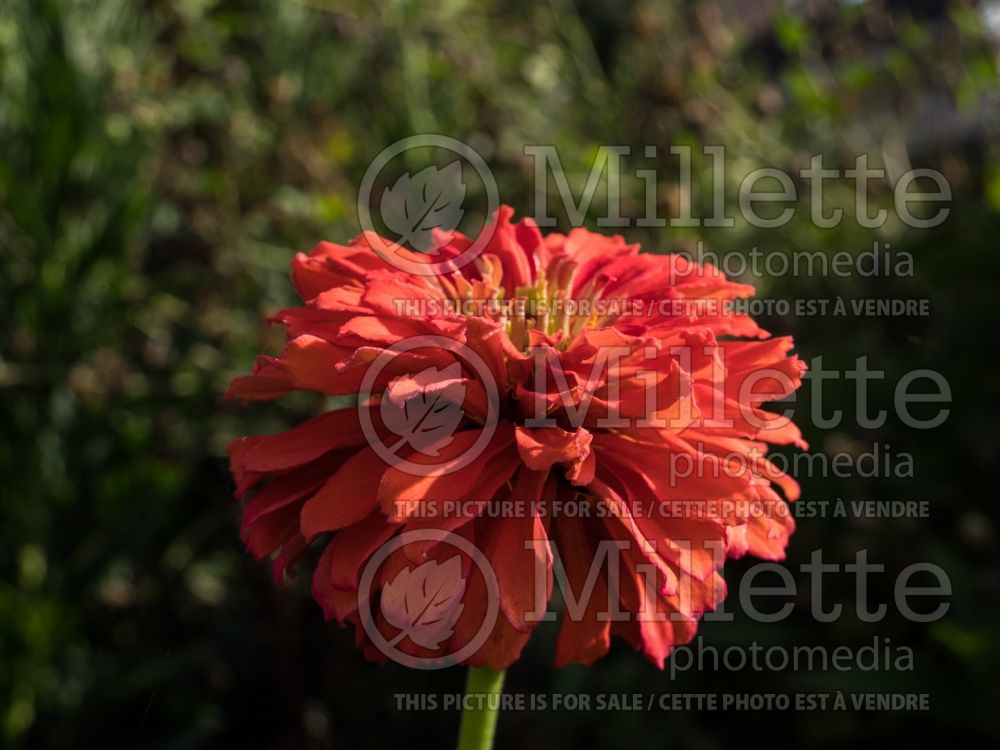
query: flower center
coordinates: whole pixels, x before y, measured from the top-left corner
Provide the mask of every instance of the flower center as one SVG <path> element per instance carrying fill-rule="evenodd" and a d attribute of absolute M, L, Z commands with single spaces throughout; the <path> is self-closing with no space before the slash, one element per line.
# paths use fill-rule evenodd
<path fill-rule="evenodd" d="M 555 346 L 564 351 L 580 331 L 605 325 L 612 316 L 602 313 L 596 302 L 601 299 L 604 285 L 595 277 L 573 295 L 573 282 L 578 266 L 572 259 L 560 255 L 538 270 L 533 284 L 516 288 L 512 299 L 504 300 L 503 269 L 491 256 L 480 256 L 476 261 L 481 279 L 471 281 L 458 274 L 437 277 L 442 289 L 458 305 L 469 303 L 468 313 L 491 318 L 503 323 L 514 346 L 524 352 L 533 344 L 532 332 L 556 339 Z"/>
<path fill-rule="evenodd" d="M 515 346 L 525 351 L 531 343 L 530 331 L 537 331 L 548 336 L 557 337 L 556 347 L 565 350 L 577 334 L 586 329 L 599 326 L 604 322 L 593 303 L 601 297 L 601 291 L 595 281 L 591 281 L 574 296 L 572 289 L 578 265 L 568 257 L 556 257 L 544 268 L 539 269 L 535 283 L 530 286 L 518 287 L 515 292 L 514 304 L 509 307 L 506 321 L 508 334 Z"/>

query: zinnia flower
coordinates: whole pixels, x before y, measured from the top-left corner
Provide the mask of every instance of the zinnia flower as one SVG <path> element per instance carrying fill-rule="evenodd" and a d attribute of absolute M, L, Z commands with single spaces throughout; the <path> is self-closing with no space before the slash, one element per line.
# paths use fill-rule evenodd
<path fill-rule="evenodd" d="M 393 550 L 379 564 L 369 592 L 361 592 L 362 572 L 379 549 L 404 532 L 431 529 L 459 536 L 481 551 L 496 575 L 496 620 L 486 638 L 459 661 L 501 670 L 517 659 L 552 595 L 554 578 L 569 585 L 559 627 L 556 664 L 590 663 L 607 652 L 613 634 L 622 637 L 660 668 L 672 648 L 693 638 L 699 617 L 726 594 L 720 570 L 726 558 L 745 554 L 780 560 L 794 526 L 787 507 L 799 488 L 765 457 L 767 443 L 804 445 L 795 425 L 762 407 L 798 388 L 805 365 L 792 354 L 790 338 L 773 338 L 728 303 L 753 294 L 753 287 L 728 281 L 719 270 L 675 255 L 642 255 L 636 245 L 581 229 L 543 236 L 530 218 L 512 224 L 512 209 L 503 206 L 488 229 L 490 240 L 474 261 L 427 277 L 402 273 L 371 248 L 392 243 L 364 234 L 345 247 L 325 242 L 292 261 L 294 284 L 305 304 L 274 315 L 287 329 L 287 345 L 277 357 L 260 357 L 252 374 L 234 379 L 227 396 L 246 401 L 268 401 L 298 390 L 357 399 L 357 404 L 320 414 L 284 433 L 239 438 L 228 446 L 237 496 L 243 503 L 242 537 L 253 556 L 271 559 L 279 583 L 314 545 L 312 593 L 328 619 L 356 625 L 357 643 L 371 659 L 384 660 L 365 622 L 409 655 L 458 654 L 475 639 L 492 593 L 462 551 L 458 586 L 446 589 L 431 637 L 400 638 L 398 610 L 409 606 L 396 578 L 431 560 L 438 583 L 455 549 L 431 540 Z M 438 258 L 459 258 L 472 240 L 456 233 L 438 249 Z M 610 601 L 625 617 L 602 616 Z"/>

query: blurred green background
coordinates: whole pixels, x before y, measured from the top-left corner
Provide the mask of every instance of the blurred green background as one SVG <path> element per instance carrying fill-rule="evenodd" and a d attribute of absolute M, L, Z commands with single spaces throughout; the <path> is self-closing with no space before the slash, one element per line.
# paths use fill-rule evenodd
<path fill-rule="evenodd" d="M 476 146 L 495 172 L 503 200 L 525 215 L 533 210 L 533 167 L 523 144 L 556 144 L 567 170 L 586 171 L 598 145 L 726 144 L 732 180 L 761 165 L 797 171 L 816 153 L 843 170 L 862 152 L 892 176 L 915 166 L 939 169 L 953 186 L 952 216 L 938 229 L 812 227 L 806 203 L 782 230 L 628 229 L 650 251 L 692 247 L 857 253 L 883 241 L 915 257 L 911 278 L 751 278 L 765 295 L 784 298 L 899 297 L 931 300 L 930 318 L 787 317 L 765 321 L 769 329 L 794 335 L 801 355 L 844 370 L 865 353 L 887 379 L 872 386 L 872 408 L 890 405 L 894 383 L 911 368 L 929 367 L 945 373 L 954 392 L 951 416 L 938 430 L 913 431 L 892 418 L 878 431 L 861 430 L 850 417 L 833 432 L 804 427 L 814 451 L 869 451 L 874 441 L 914 455 L 914 478 L 803 478 L 805 498 L 929 499 L 929 519 L 802 518 L 788 554 L 793 571 L 819 547 L 828 561 L 849 562 L 861 547 L 886 568 L 874 598 L 891 604 L 893 575 L 913 561 L 932 561 L 947 569 L 954 588 L 949 616 L 932 626 L 909 623 L 895 611 L 875 626 L 853 618 L 854 583 L 849 576 L 830 577 L 825 596 L 849 606 L 838 622 L 819 624 L 808 615 L 809 587 L 801 578 L 796 613 L 780 624 L 709 623 L 700 630 L 709 644 L 866 645 L 876 636 L 916 650 L 913 672 L 687 672 L 672 681 L 619 644 L 595 667 L 552 670 L 554 629 L 541 627 L 507 680 L 513 691 L 674 692 L 906 691 L 931 693 L 931 712 L 511 713 L 501 718 L 498 747 L 661 745 L 686 748 L 892 746 L 924 740 L 995 742 L 1000 738 L 1000 614 L 995 471 L 998 451 L 1000 163 L 997 63 L 1000 2 L 787 2 L 604 0 L 389 2 L 306 0 L 3 0 L 0 17 L 0 746 L 16 748 L 323 748 L 453 744 L 458 715 L 396 711 L 394 692 L 459 692 L 462 672 L 423 673 L 366 664 L 353 648 L 351 632 L 324 623 L 303 579 L 281 591 L 241 549 L 223 445 L 236 434 L 279 430 L 308 415 L 316 404 L 303 400 L 249 410 L 221 402 L 227 381 L 282 341 L 262 317 L 293 300 L 287 265 L 294 251 L 357 233 L 356 190 L 368 163 L 384 146 L 415 132 L 444 132 Z M 854 412 L 853 382 L 826 385 L 826 406 Z M 663 169 L 661 214 L 677 214 L 676 166 Z M 840 185 L 829 197 L 852 217 L 853 194 Z M 872 186 L 874 206 L 893 207 L 890 184 Z M 625 189 L 626 213 L 642 214 L 643 195 Z M 712 197 L 702 189 L 694 215 L 709 215 Z M 711 178 L 696 157 L 696 182 Z"/>

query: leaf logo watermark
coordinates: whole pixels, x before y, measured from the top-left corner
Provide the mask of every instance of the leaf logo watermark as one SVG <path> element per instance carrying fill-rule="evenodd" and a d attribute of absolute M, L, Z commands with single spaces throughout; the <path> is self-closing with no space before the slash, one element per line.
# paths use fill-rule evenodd
<path fill-rule="evenodd" d="M 389 188 L 383 193 L 380 203 L 381 217 L 387 228 L 399 236 L 398 243 L 428 254 L 450 241 L 464 214 L 462 206 L 466 196 L 467 187 L 462 178 L 462 163 L 457 159 L 440 169 L 433 165 L 426 167 L 415 174 L 405 173 Z"/>
<path fill-rule="evenodd" d="M 453 272 L 473 262 L 488 246 L 496 230 L 495 217 L 500 207 L 499 192 L 496 180 L 484 158 L 469 145 L 449 136 L 427 133 L 409 136 L 387 146 L 371 161 L 359 185 L 357 206 L 359 223 L 368 246 L 387 263 L 401 270 L 420 276 L 435 276 Z M 465 234 L 474 238 L 443 250 L 455 238 L 460 222 L 476 222 L 483 221 L 477 232 L 465 226 Z M 473 195 L 474 205 L 467 208 L 464 204 Z M 396 238 L 380 236 L 380 228 Z"/>
<path fill-rule="evenodd" d="M 364 632 L 376 648 L 387 657 L 408 667 L 430 670 L 443 669 L 463 662 L 479 651 L 493 632 L 500 613 L 499 584 L 493 567 L 482 551 L 462 535 L 435 528 L 422 528 L 402 532 L 381 545 L 367 561 L 361 573 L 357 595 L 358 612 Z M 432 546 L 440 552 L 412 568 L 409 564 L 380 586 L 376 580 L 392 553 L 404 551 L 409 545 L 419 545 L 419 550 Z M 480 594 L 475 598 L 476 606 L 465 611 L 466 589 L 473 590 L 481 583 Z M 375 620 L 379 613 L 389 627 L 400 631 L 394 635 L 384 634 Z M 425 650 L 421 655 L 409 653 L 400 646 L 405 641 Z M 462 630 L 456 627 L 462 615 L 470 620 Z M 455 552 L 442 561 L 449 547 Z"/>
<path fill-rule="evenodd" d="M 452 356 L 452 361 L 439 367 L 433 365 L 415 374 L 404 374 L 391 379 L 375 411 L 369 398 L 359 399 L 358 412 L 360 427 L 369 445 L 388 465 L 411 476 L 440 477 L 460 470 L 474 461 L 489 445 L 498 425 L 500 409 L 500 392 L 492 371 L 480 355 L 467 345 L 453 338 L 439 335 L 418 335 L 397 341 L 379 353 L 366 369 L 358 389 L 363 395 L 372 393 L 380 376 L 394 359 L 404 353 L 422 350 L 432 351 L 438 362 L 446 352 Z M 470 385 L 475 388 L 476 421 L 466 426 L 467 389 Z M 451 444 L 460 430 L 469 431 L 470 443 L 460 451 L 442 451 Z M 378 417 L 385 429 L 376 429 L 373 414 Z"/>
<path fill-rule="evenodd" d="M 441 370 L 431 367 L 412 377 L 394 380 L 387 389 L 387 398 L 382 400 L 380 408 L 382 419 L 387 428 L 402 439 L 392 449 L 394 453 L 404 446 L 410 446 L 423 455 L 433 458 L 440 456 L 440 450 L 449 444 L 463 417 L 462 404 L 465 397 L 466 388 L 459 363 L 455 362 Z"/>
<path fill-rule="evenodd" d="M 462 564 L 460 555 L 455 555 L 443 563 L 429 560 L 412 569 L 408 567 L 399 572 L 394 579 L 383 587 L 380 603 L 380 608 L 387 622 L 401 631 L 389 643 L 395 645 L 407 637 L 416 644 L 429 650 L 438 650 L 442 642 L 452 635 L 456 623 L 463 610 L 462 596 L 466 586 L 466 580 L 462 573 Z"/>

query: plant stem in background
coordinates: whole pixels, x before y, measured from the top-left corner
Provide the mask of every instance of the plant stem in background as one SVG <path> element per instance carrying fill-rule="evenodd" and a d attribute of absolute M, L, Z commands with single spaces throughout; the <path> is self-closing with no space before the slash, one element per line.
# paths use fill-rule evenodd
<path fill-rule="evenodd" d="M 480 668 L 470 667 L 468 673 L 465 692 L 466 697 L 477 693 L 485 696 L 480 704 L 478 697 L 472 705 L 466 704 L 463 709 L 459 733 L 458 750 L 488 750 L 492 747 L 495 728 L 499 713 L 499 698 L 491 699 L 494 695 L 498 696 L 502 691 L 505 671 L 497 671 L 487 667 Z"/>

